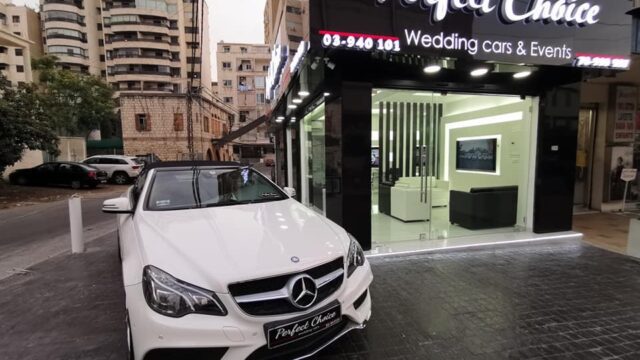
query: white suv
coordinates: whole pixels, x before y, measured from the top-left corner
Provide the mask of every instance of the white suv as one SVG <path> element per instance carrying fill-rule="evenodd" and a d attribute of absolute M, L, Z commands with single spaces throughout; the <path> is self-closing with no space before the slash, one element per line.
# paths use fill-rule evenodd
<path fill-rule="evenodd" d="M 297 359 L 310 357 L 351 330 L 364 328 L 371 315 L 371 298 L 368 290 L 373 278 L 370 266 L 358 242 L 341 227 L 291 198 L 294 189 L 281 189 L 257 171 L 234 163 L 194 162 L 164 162 L 149 165 L 124 197 L 104 201 L 103 212 L 118 214 L 118 230 L 125 294 L 130 359 L 170 358 L 181 359 Z"/>
<path fill-rule="evenodd" d="M 121 185 L 129 183 L 133 179 L 138 177 L 144 165 L 142 161 L 135 157 L 112 155 L 98 155 L 87 158 L 83 162 L 106 172 L 109 179 L 115 183 Z"/>

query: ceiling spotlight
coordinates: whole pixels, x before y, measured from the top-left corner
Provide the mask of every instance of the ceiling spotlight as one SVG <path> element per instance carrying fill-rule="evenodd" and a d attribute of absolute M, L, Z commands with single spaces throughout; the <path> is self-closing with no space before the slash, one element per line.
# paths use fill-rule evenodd
<path fill-rule="evenodd" d="M 433 65 L 429 65 L 424 68 L 423 71 L 428 74 L 434 74 L 439 72 L 442 68 L 440 65 L 436 64 L 431 64 Z"/>
<path fill-rule="evenodd" d="M 292 109 L 296 109 L 298 106 L 294 104 L 291 104 L 287 106 L 289 107 L 287 108 Z"/>
<path fill-rule="evenodd" d="M 324 94 L 324 97 L 327 97 L 331 95 L 332 94 L 328 92 L 324 92 L 323 96 Z"/>
<path fill-rule="evenodd" d="M 299 98 L 296 98 L 291 101 L 295 104 L 300 104 L 304 101 L 303 100 Z"/>
<path fill-rule="evenodd" d="M 302 98 L 309 96 L 311 94 L 307 91 L 302 90 L 298 92 L 298 95 Z"/>
<path fill-rule="evenodd" d="M 291 117 L 290 120 L 291 123 L 295 123 L 297 119 L 296 117 Z"/>
<path fill-rule="evenodd" d="M 486 67 L 482 67 L 473 70 L 470 72 L 471 76 L 476 77 L 478 77 L 486 75 L 489 71 L 490 70 Z"/>
<path fill-rule="evenodd" d="M 520 72 L 514 73 L 513 76 L 516 79 L 520 79 L 528 77 L 533 73 L 530 71 L 522 71 Z"/>

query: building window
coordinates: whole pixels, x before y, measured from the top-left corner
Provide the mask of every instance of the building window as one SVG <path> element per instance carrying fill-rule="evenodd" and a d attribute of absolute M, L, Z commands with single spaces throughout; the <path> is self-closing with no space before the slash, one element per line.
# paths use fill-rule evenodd
<path fill-rule="evenodd" d="M 228 46 L 224 46 L 223 48 L 223 52 L 225 53 L 229 53 L 231 52 L 231 48 Z"/>
<path fill-rule="evenodd" d="M 248 120 L 250 113 L 247 111 L 240 111 L 239 114 L 239 121 L 240 123 L 244 123 Z"/>
<path fill-rule="evenodd" d="M 136 130 L 139 131 L 149 131 L 151 130 L 149 114 L 136 114 L 135 122 Z"/>
<path fill-rule="evenodd" d="M 101 14 L 102 11 L 100 7 L 96 7 L 97 14 Z"/>
<path fill-rule="evenodd" d="M 265 104 L 265 94 L 263 93 L 257 93 L 256 95 L 257 99 L 257 103 L 260 104 Z"/>
<path fill-rule="evenodd" d="M 265 82 L 265 77 L 259 76 L 258 76 L 254 78 L 255 89 L 263 89 L 266 87 Z"/>
<path fill-rule="evenodd" d="M 224 97 L 224 102 L 227 103 L 233 103 L 233 97 Z"/>
<path fill-rule="evenodd" d="M 188 72 L 187 77 L 190 79 L 199 79 L 200 77 L 200 72 Z"/>
<path fill-rule="evenodd" d="M 248 51 L 249 50 L 245 47 L 241 47 L 241 49 L 240 47 L 241 53 L 247 53 Z"/>
<path fill-rule="evenodd" d="M 264 72 L 268 72 L 269 70 L 269 65 L 263 65 L 263 70 Z"/>
<path fill-rule="evenodd" d="M 232 87 L 232 80 L 223 80 L 223 86 L 226 87 Z"/>
<path fill-rule="evenodd" d="M 231 63 L 232 62 L 223 62 L 222 65 L 224 70 L 230 70 L 232 66 Z"/>
<path fill-rule="evenodd" d="M 210 131 L 210 125 L 209 118 L 205 116 L 203 122 L 204 132 L 209 133 Z"/>
<path fill-rule="evenodd" d="M 187 57 L 187 63 L 190 64 L 194 64 L 192 63 L 199 64 L 201 63 L 201 58 L 199 57 Z"/>
<path fill-rule="evenodd" d="M 15 51 L 15 56 L 23 56 L 23 49 L 19 48 L 16 48 Z"/>
<path fill-rule="evenodd" d="M 102 31 L 103 27 L 102 29 L 102 25 L 101 23 L 97 23 L 97 29 L 98 31 Z"/>
<path fill-rule="evenodd" d="M 184 130 L 184 121 L 183 114 L 181 113 L 178 113 L 174 114 L 174 131 L 179 132 Z"/>
<path fill-rule="evenodd" d="M 302 14 L 302 12 L 301 8 L 291 6 L 287 6 L 286 8 L 286 12 L 295 14 L 300 15 Z"/>
<path fill-rule="evenodd" d="M 23 73 L 24 71 L 24 66 L 22 65 L 17 65 L 16 67 L 16 71 L 19 73 Z"/>
<path fill-rule="evenodd" d="M 12 16 L 12 22 L 15 23 L 20 23 L 20 16 Z"/>
<path fill-rule="evenodd" d="M 198 27 L 185 27 L 185 33 L 194 34 L 195 32 L 195 34 L 199 33 L 199 31 Z"/>
<path fill-rule="evenodd" d="M 98 42 L 99 46 L 102 47 L 104 46 L 104 41 L 103 39 L 99 39 Z"/>
<path fill-rule="evenodd" d="M 101 77 L 106 78 L 106 70 L 102 70 L 101 73 Z"/>
<path fill-rule="evenodd" d="M 100 62 L 105 62 L 105 55 L 100 55 Z"/>

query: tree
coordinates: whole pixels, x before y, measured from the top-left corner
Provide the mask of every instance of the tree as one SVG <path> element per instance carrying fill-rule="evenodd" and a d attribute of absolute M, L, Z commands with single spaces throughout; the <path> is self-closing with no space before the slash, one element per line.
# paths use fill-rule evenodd
<path fill-rule="evenodd" d="M 46 101 L 33 84 L 26 85 L 22 84 L 13 89 L 10 82 L 0 73 L 0 175 L 8 167 L 20 160 L 25 150 L 29 149 L 46 151 L 54 155 L 58 155 L 58 141 L 50 115 L 49 110 L 45 108 Z"/>
<path fill-rule="evenodd" d="M 46 56 L 39 59 L 34 59 L 32 63 L 33 69 L 39 72 L 39 88 L 45 99 L 53 123 L 60 132 L 71 135 L 86 137 L 92 130 L 104 128 L 109 129 L 114 128 L 117 118 L 113 96 L 114 92 L 107 84 L 99 78 L 91 75 L 74 73 L 68 70 L 60 69 L 56 67 L 57 58 L 53 56 Z"/>

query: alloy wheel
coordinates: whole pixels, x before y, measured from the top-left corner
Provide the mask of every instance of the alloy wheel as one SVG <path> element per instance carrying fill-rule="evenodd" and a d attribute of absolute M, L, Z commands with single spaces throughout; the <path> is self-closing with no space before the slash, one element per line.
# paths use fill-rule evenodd
<path fill-rule="evenodd" d="M 122 174 L 118 174 L 114 175 L 114 182 L 119 185 L 123 185 L 127 183 L 128 182 L 128 178 L 126 175 Z"/>

